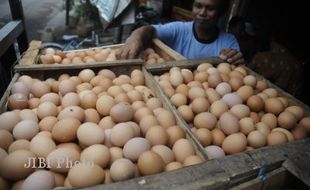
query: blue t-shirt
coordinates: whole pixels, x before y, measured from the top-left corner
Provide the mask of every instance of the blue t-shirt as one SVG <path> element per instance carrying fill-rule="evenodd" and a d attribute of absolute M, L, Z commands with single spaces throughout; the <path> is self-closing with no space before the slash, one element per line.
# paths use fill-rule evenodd
<path fill-rule="evenodd" d="M 235 37 L 231 34 L 221 31 L 217 39 L 210 43 L 203 43 L 198 41 L 195 37 L 193 31 L 193 22 L 172 22 L 167 24 L 161 25 L 153 25 L 156 30 L 157 37 L 167 45 L 179 53 L 187 58 L 202 58 L 214 56 L 219 56 L 220 52 L 222 48 L 231 48 L 240 51 L 239 45 Z"/>

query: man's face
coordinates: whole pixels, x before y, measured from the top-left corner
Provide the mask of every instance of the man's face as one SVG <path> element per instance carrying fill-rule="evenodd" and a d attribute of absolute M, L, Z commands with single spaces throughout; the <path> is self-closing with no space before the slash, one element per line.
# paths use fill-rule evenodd
<path fill-rule="evenodd" d="M 221 0 L 195 0 L 193 6 L 192 15 L 193 13 L 193 18 L 195 23 L 198 27 L 205 28 L 214 27 L 217 23 L 219 16 L 219 1 Z"/>

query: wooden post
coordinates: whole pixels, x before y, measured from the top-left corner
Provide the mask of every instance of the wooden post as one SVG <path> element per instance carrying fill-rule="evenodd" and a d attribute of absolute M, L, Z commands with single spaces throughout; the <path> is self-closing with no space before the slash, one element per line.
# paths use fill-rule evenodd
<path fill-rule="evenodd" d="M 66 0 L 66 5 L 65 3 L 66 9 L 66 26 L 69 26 L 69 16 L 70 8 L 70 4 L 69 0 Z"/>
<path fill-rule="evenodd" d="M 20 53 L 22 53 L 27 50 L 28 46 L 28 41 L 25 24 L 24 20 L 24 16 L 23 11 L 22 4 L 21 0 L 9 0 L 10 9 L 11 11 L 11 15 L 13 20 L 21 20 L 23 24 L 24 30 L 21 34 L 17 39 L 17 40 L 19 47 Z"/>

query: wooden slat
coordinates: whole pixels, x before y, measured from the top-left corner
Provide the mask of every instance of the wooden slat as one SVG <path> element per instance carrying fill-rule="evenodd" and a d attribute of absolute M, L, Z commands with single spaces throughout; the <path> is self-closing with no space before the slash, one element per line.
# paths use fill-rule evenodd
<path fill-rule="evenodd" d="M 21 21 L 11 21 L 2 28 L 0 30 L 0 57 L 4 54 L 9 47 L 15 42 L 17 37 L 23 32 L 24 28 Z"/>
<path fill-rule="evenodd" d="M 169 60 L 185 60 L 186 58 L 178 53 L 176 52 L 172 49 L 166 45 L 161 41 L 159 39 L 155 38 L 154 40 L 153 38 L 153 47 L 155 50 L 156 52 L 156 49 L 158 53 L 165 58 L 165 55 L 163 54 L 167 54 L 170 58 Z"/>
<path fill-rule="evenodd" d="M 172 104 L 171 102 L 164 93 L 160 87 L 150 73 L 149 74 L 143 66 L 143 70 L 146 80 L 147 82 L 148 80 L 148 86 L 150 86 L 152 90 L 155 94 L 163 103 L 164 107 L 172 112 L 176 119 L 177 125 L 181 127 L 184 130 L 187 137 L 191 142 L 194 146 L 195 149 L 198 154 L 203 160 L 207 160 L 208 158 L 204 150 L 204 148 L 199 142 L 186 123 L 182 118 L 182 116 L 180 114 Z"/>
<path fill-rule="evenodd" d="M 43 64 L 23 65 L 16 65 L 14 69 L 15 69 L 16 72 L 27 71 L 33 71 L 38 70 L 36 71 L 49 70 L 56 70 L 63 69 L 68 70 L 73 69 L 88 68 L 107 67 L 120 66 L 120 65 L 129 67 L 132 65 L 140 65 L 144 62 L 142 60 L 138 59 L 135 59 L 131 60 L 125 60 L 109 61 L 93 63 L 85 64 L 87 63 L 73 64 Z"/>
<path fill-rule="evenodd" d="M 0 114 L 6 111 L 6 107 L 7 101 L 11 91 L 12 87 L 19 77 L 20 76 L 17 72 L 12 79 L 9 85 L 1 98 L 0 105 Z"/>

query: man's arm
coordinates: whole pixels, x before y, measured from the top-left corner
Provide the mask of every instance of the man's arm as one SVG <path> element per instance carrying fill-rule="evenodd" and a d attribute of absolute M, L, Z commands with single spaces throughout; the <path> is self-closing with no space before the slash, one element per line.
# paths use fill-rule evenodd
<path fill-rule="evenodd" d="M 122 46 L 116 54 L 117 58 L 120 59 L 131 59 L 135 58 L 140 54 L 142 50 L 150 44 L 152 40 L 152 38 L 154 38 L 156 34 L 156 31 L 154 27 L 149 25 L 147 26 L 143 26 L 135 30 L 127 39 L 124 45 L 125 46 Z"/>

